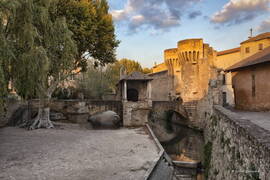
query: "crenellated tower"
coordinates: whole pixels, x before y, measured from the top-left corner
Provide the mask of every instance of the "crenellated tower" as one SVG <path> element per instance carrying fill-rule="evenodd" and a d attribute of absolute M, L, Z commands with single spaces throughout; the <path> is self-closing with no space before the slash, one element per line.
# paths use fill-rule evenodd
<path fill-rule="evenodd" d="M 175 95 L 180 97 L 185 102 L 190 102 L 199 100 L 203 98 L 207 95 L 208 89 L 208 83 L 213 73 L 212 74 L 213 63 L 216 56 L 216 52 L 208 44 L 204 44 L 202 39 L 187 39 L 178 42 L 177 48 L 170 49 L 164 50 L 164 57 L 165 63 L 168 69 L 169 74 L 172 76 L 173 84 L 172 90 L 173 90 Z"/>

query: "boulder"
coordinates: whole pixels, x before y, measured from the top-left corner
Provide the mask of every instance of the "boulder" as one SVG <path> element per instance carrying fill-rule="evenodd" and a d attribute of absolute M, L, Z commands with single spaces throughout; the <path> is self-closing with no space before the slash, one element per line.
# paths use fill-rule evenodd
<path fill-rule="evenodd" d="M 119 115 L 116 113 L 112 111 L 104 111 L 106 112 L 97 113 L 92 115 L 88 118 L 88 122 L 90 122 L 92 124 L 93 128 L 119 128 L 121 124 L 121 121 Z"/>

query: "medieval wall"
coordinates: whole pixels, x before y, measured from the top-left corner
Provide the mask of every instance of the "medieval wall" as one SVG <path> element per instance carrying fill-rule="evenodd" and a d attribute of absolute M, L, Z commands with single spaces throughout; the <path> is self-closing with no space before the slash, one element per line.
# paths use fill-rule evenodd
<path fill-rule="evenodd" d="M 216 53 L 208 44 L 204 44 L 202 39 L 188 39 L 178 42 L 178 47 L 173 49 L 168 49 L 164 51 L 164 56 L 165 62 L 168 68 L 169 74 L 173 76 L 174 94 L 180 97 L 184 102 L 188 102 L 197 101 L 203 98 L 207 95 L 208 90 L 208 86 L 209 80 L 215 76 L 213 72 L 214 65 L 214 61 L 216 57 Z"/>
<path fill-rule="evenodd" d="M 74 123 L 83 123 L 87 122 L 89 116 L 98 113 L 106 111 L 113 111 L 117 113 L 121 118 L 122 120 L 122 110 L 123 112 L 122 106 L 122 102 L 120 101 L 102 101 L 82 100 L 55 100 L 50 103 L 50 109 L 52 113 L 53 111 L 52 115 L 56 113 L 60 113 L 63 114 L 62 119 L 66 121 Z M 38 101 L 33 101 L 29 104 L 34 107 L 38 107 Z"/>
<path fill-rule="evenodd" d="M 270 133 L 267 131 L 245 119 L 242 119 L 234 113 L 220 106 L 215 106 L 213 115 L 208 114 L 205 123 L 204 131 L 206 144 L 204 152 L 205 160 L 205 173 L 208 179 L 212 180 L 235 179 L 233 180 L 244 179 L 260 179 L 265 180 L 270 177 L 270 140 L 269 142 Z"/>
<path fill-rule="evenodd" d="M 142 101 L 134 102 L 126 101 L 128 102 L 123 102 L 123 125 L 126 127 L 142 126 L 146 124 L 148 121 L 148 117 L 152 107 L 152 106 L 153 105 L 146 101 Z"/>
<path fill-rule="evenodd" d="M 168 69 L 165 63 L 160 63 L 162 64 L 155 65 L 152 69 L 152 73 L 156 73 L 168 70 Z"/>
<path fill-rule="evenodd" d="M 217 68 L 224 69 L 224 70 L 237 63 L 241 60 L 241 55 L 240 50 L 230 53 L 220 54 L 218 54 L 215 62 L 215 65 Z"/>
<path fill-rule="evenodd" d="M 149 75 L 150 77 L 154 79 L 151 81 L 152 91 L 152 100 L 155 101 L 166 101 L 170 100 L 170 95 L 173 88 L 172 81 L 173 81 L 173 77 L 168 74 L 168 71 L 164 71 L 156 73 L 150 74 Z"/>

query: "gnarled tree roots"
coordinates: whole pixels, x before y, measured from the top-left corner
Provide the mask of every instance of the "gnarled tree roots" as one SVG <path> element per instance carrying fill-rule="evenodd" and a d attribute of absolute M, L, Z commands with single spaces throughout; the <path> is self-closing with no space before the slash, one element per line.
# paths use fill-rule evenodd
<path fill-rule="evenodd" d="M 51 121 L 50 118 L 50 108 L 46 107 L 48 108 L 39 108 L 38 114 L 37 116 L 34 120 L 34 121 L 29 128 L 29 130 L 31 130 L 41 128 L 53 128 L 54 126 Z"/>

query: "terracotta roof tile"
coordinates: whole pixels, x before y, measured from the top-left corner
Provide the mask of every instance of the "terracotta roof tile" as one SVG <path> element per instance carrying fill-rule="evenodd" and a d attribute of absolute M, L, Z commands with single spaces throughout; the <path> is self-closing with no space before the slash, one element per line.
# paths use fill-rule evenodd
<path fill-rule="evenodd" d="M 230 49 L 229 50 L 221 51 L 217 53 L 217 56 L 228 54 L 238 52 L 240 52 L 240 47 L 236 48 Z"/>

